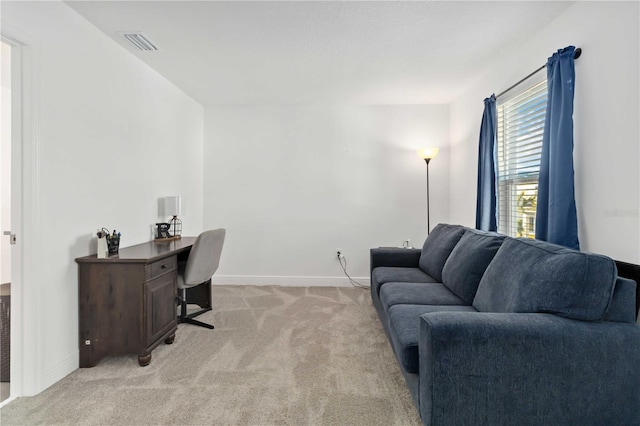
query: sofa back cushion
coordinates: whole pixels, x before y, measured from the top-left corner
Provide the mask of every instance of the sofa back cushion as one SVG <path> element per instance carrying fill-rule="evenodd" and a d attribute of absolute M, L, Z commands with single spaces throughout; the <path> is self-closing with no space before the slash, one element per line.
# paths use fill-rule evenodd
<path fill-rule="evenodd" d="M 475 230 L 467 228 L 457 245 L 453 249 L 444 266 L 442 273 L 442 281 L 445 286 L 469 305 L 473 302 L 478 286 L 485 271 L 504 241 L 505 236 L 500 234 Z"/>
<path fill-rule="evenodd" d="M 489 312 L 536 313 L 553 313 L 564 317 L 582 320 L 602 320 L 611 301 L 617 272 L 614 261 L 605 256 L 581 252 L 541 241 L 521 238 L 516 239 L 506 238 L 481 280 L 472 305 L 479 311 Z"/>
<path fill-rule="evenodd" d="M 447 259 L 465 231 L 464 227 L 458 225 L 438 224 L 430 233 L 423 246 L 421 256 L 419 260 L 419 268 L 438 281 L 442 283 L 442 271 Z"/>

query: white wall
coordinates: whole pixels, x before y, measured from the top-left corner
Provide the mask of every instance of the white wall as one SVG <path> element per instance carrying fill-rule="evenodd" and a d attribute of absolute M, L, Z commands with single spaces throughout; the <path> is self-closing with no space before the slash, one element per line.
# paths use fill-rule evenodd
<path fill-rule="evenodd" d="M 426 166 L 414 150 L 422 146 L 440 146 L 440 154 L 430 164 L 431 192 L 431 226 L 447 219 L 449 214 L 448 159 L 448 105 L 426 106 L 294 106 L 210 107 L 205 110 L 204 185 L 204 224 L 206 228 L 227 227 L 228 233 L 220 268 L 215 281 L 226 283 L 266 283 L 299 285 L 342 284 L 346 282 L 335 256 L 336 248 L 341 248 L 347 257 L 349 273 L 353 276 L 368 277 L 370 247 L 400 245 L 403 240 L 410 238 L 414 246 L 421 246 L 426 236 Z"/>
<path fill-rule="evenodd" d="M 494 92 L 498 93 L 543 64 L 554 51 L 571 44 L 583 48 L 583 54 L 576 62 L 576 85 L 574 105 L 574 152 L 576 195 L 581 249 L 604 254 L 626 262 L 640 263 L 640 194 L 639 69 L 639 4 L 635 2 L 577 2 L 558 17 L 527 43 L 514 47 L 495 60 L 494 65 L 461 97 L 451 105 L 451 221 L 468 225 L 475 224 L 475 202 L 478 138 L 484 98 Z"/>
<path fill-rule="evenodd" d="M 196 234 L 202 230 L 202 168 L 203 108 L 161 76 L 98 30 L 62 2 L 2 2 L 2 28 L 14 28 L 28 40 L 33 58 L 33 74 L 25 78 L 32 79 L 34 120 L 37 174 L 24 177 L 26 186 L 35 185 L 37 210 L 36 219 L 41 245 L 34 250 L 36 259 L 28 265 L 34 281 L 24 283 L 35 299 L 25 301 L 31 317 L 24 322 L 31 327 L 25 334 L 34 333 L 36 354 L 32 366 L 36 384 L 25 392 L 38 392 L 78 367 L 78 348 L 77 267 L 73 259 L 96 252 L 95 233 L 100 226 L 122 231 L 121 247 L 150 240 L 150 225 L 158 220 L 158 197 L 174 194 L 182 195 L 186 211 L 182 217 L 185 234 Z"/>

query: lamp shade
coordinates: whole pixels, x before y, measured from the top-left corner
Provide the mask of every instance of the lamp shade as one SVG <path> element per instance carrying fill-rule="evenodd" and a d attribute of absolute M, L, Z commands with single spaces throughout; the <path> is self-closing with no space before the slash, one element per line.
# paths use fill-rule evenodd
<path fill-rule="evenodd" d="M 164 214 L 168 216 L 177 216 L 181 214 L 181 196 L 169 196 L 163 198 L 163 204 Z"/>
<path fill-rule="evenodd" d="M 419 157 L 425 160 L 429 160 L 435 158 L 439 152 L 439 148 L 435 147 L 429 147 L 427 148 L 422 148 L 417 150 L 417 153 Z"/>

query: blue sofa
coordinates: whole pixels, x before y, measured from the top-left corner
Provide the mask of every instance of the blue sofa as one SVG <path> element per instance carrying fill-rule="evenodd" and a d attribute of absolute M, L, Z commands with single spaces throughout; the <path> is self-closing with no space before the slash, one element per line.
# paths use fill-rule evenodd
<path fill-rule="evenodd" d="M 508 237 L 455 225 L 439 224 L 427 238 L 422 249 L 381 248 L 371 249 L 371 296 L 422 420 L 427 425 L 640 425 L 640 327 L 635 322 L 635 282 L 618 276 L 614 261 L 604 256 L 576 251 L 536 240 Z"/>

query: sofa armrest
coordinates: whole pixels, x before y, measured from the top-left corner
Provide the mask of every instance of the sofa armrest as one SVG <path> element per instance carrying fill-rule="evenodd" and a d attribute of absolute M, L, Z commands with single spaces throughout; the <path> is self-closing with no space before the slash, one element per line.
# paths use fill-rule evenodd
<path fill-rule="evenodd" d="M 383 266 L 388 267 L 408 267 L 417 268 L 421 254 L 421 249 L 413 248 L 372 248 L 370 251 L 370 260 L 371 272 L 374 268 Z"/>
<path fill-rule="evenodd" d="M 451 312 L 438 312 L 423 315 L 420 320 L 419 360 L 420 376 L 419 403 L 422 420 L 426 425 L 456 424 L 640 424 L 640 327 L 633 324 L 605 322 L 588 322 L 568 319 L 549 314 L 506 314 Z"/>

